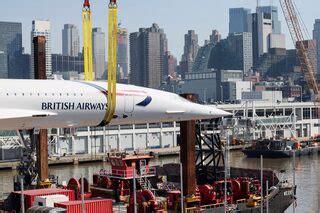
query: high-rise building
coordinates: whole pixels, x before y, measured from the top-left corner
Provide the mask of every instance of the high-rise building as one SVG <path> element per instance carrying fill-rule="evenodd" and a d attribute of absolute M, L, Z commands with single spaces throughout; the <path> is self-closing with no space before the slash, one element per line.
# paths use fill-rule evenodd
<path fill-rule="evenodd" d="M 248 32 L 242 32 L 244 33 L 239 33 L 229 34 L 228 39 L 227 39 L 229 43 L 231 51 L 235 53 L 240 60 L 239 60 L 242 66 L 242 68 L 244 76 L 247 76 L 250 71 L 251 70 L 253 65 L 252 44 L 252 33 Z"/>
<path fill-rule="evenodd" d="M 199 48 L 200 48 L 198 42 L 198 36 L 195 32 L 194 30 L 190 30 L 189 29 L 188 34 L 185 34 L 185 38 L 184 51 L 180 64 L 180 69 L 182 73 L 180 74 L 184 75 L 184 74 L 192 72 L 192 70 L 193 64 L 196 58 Z"/>
<path fill-rule="evenodd" d="M 257 8 L 257 13 L 266 13 L 271 15 L 272 23 L 272 33 L 277 34 L 281 34 L 281 23 L 279 19 L 278 10 L 279 9 L 275 6 L 261 6 Z"/>
<path fill-rule="evenodd" d="M 169 76 L 172 78 L 175 78 L 176 76 L 177 59 L 168 51 L 167 52 L 165 56 L 164 65 L 164 69 L 163 78 L 165 78 Z"/>
<path fill-rule="evenodd" d="M 210 72 L 210 68 L 208 68 L 208 63 L 210 59 L 211 52 L 212 50 L 218 42 L 216 43 L 214 43 L 210 42 L 199 49 L 198 52 L 197 56 L 194 63 L 193 64 L 193 72 Z"/>
<path fill-rule="evenodd" d="M 210 36 L 210 42 L 211 44 L 215 44 L 219 42 L 220 42 L 222 36 L 221 35 L 218 30 L 213 30 L 211 35 Z"/>
<path fill-rule="evenodd" d="M 30 78 L 33 79 L 34 77 L 34 51 L 33 38 L 37 36 L 45 36 L 46 40 L 45 48 L 46 50 L 46 73 L 47 77 L 51 75 L 52 75 L 52 71 L 51 52 L 51 26 L 50 21 L 46 20 L 35 20 L 33 21 L 32 22 L 31 41 L 31 55 Z"/>
<path fill-rule="evenodd" d="M 7 58 L 7 54 L 5 54 L 5 52 L 1 50 L 0 53 L 0 79 L 7 79 L 8 77 L 8 67 Z"/>
<path fill-rule="evenodd" d="M 93 28 L 92 32 L 93 50 L 93 59 L 94 71 L 96 79 L 106 79 L 106 64 L 105 45 L 105 34 L 106 33 L 102 32 L 101 28 Z"/>
<path fill-rule="evenodd" d="M 252 35 L 253 55 L 253 64 L 255 65 L 258 63 L 259 57 L 265 53 L 268 53 L 269 48 L 269 44 L 268 40 L 269 36 L 272 32 L 272 25 L 271 14 L 261 12 L 263 13 L 256 13 L 252 14 Z"/>
<path fill-rule="evenodd" d="M 250 32 L 252 31 L 251 18 L 251 10 L 246 8 L 230 8 L 229 11 L 229 33 Z"/>
<path fill-rule="evenodd" d="M 127 29 L 123 28 L 119 28 L 118 30 L 117 39 L 118 44 L 117 45 L 117 53 L 118 67 L 121 69 L 123 77 L 127 78 L 128 76 L 128 33 Z"/>
<path fill-rule="evenodd" d="M 77 57 L 80 51 L 79 32 L 78 27 L 72 24 L 66 24 L 65 23 L 64 28 L 62 31 L 62 54 L 65 56 L 70 56 Z"/>
<path fill-rule="evenodd" d="M 271 33 L 270 35 L 269 33 L 268 40 L 268 48 L 269 50 L 275 48 L 286 49 L 286 42 L 285 35 L 283 34 L 279 34 Z"/>
<path fill-rule="evenodd" d="M 320 73 L 320 19 L 316 19 L 314 25 L 313 34 L 313 38 L 316 42 L 317 50 L 316 48 L 317 56 L 317 65 L 318 69 L 317 71 L 319 75 Z"/>
<path fill-rule="evenodd" d="M 23 64 L 21 64 L 22 50 L 22 23 L 6 22 L 0 22 L 0 78 L 22 78 L 23 74 L 22 72 Z"/>
<path fill-rule="evenodd" d="M 63 74 L 69 72 L 75 72 L 79 74 L 83 73 L 84 71 L 84 61 L 82 53 L 75 57 L 71 56 L 66 56 L 59 54 L 52 54 L 52 67 L 53 73 L 61 73 Z"/>
<path fill-rule="evenodd" d="M 212 48 L 210 52 L 206 54 L 209 58 L 207 65 L 204 66 L 210 69 L 227 70 L 243 70 L 243 76 L 248 75 L 248 74 L 252 67 L 253 62 L 252 51 L 252 34 L 249 32 L 244 32 L 242 33 L 230 33 L 228 37 L 222 40 L 216 45 Z M 203 56 L 198 55 L 202 58 L 207 58 Z"/>
<path fill-rule="evenodd" d="M 190 57 L 193 61 L 195 60 L 197 53 L 199 49 L 198 39 L 198 35 L 196 34 L 194 30 L 189 30 L 187 35 L 186 33 L 185 36 L 185 41 L 184 50 L 183 59 L 186 60 Z"/>
<path fill-rule="evenodd" d="M 319 70 L 318 69 L 317 64 L 318 66 L 317 57 L 316 51 L 317 49 L 317 41 L 315 40 L 306 40 L 304 41 L 303 42 L 305 47 L 308 53 L 308 56 L 311 61 L 312 66 L 315 71 Z M 301 66 L 303 66 L 302 64 Z"/>
<path fill-rule="evenodd" d="M 167 40 L 163 30 L 157 24 L 153 24 L 151 28 L 140 28 L 139 32 L 131 33 L 130 36 L 130 83 L 140 86 L 143 86 L 153 88 L 158 88 L 160 87 L 165 66 L 165 60 L 167 49 Z"/>

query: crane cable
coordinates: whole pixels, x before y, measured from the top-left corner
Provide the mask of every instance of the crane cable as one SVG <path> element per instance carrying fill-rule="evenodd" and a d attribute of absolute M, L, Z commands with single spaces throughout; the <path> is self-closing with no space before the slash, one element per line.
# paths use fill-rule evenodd
<path fill-rule="evenodd" d="M 92 81 L 93 79 L 93 68 L 92 39 L 92 25 L 91 12 L 89 0 L 85 0 L 82 11 L 83 23 L 83 42 L 84 47 L 83 51 L 84 57 L 84 67 L 85 81 Z"/>
<path fill-rule="evenodd" d="M 118 27 L 117 18 L 118 10 L 116 0 L 110 0 L 109 6 L 108 27 L 108 72 L 107 89 L 108 93 L 107 100 L 107 108 L 104 120 L 104 124 L 106 125 L 110 123 L 114 116 L 116 105 L 116 84 L 117 62 L 117 37 Z"/>

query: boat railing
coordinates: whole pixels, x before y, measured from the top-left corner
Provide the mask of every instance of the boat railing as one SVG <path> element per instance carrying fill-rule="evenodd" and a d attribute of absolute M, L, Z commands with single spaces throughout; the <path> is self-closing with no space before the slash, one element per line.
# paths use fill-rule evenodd
<path fill-rule="evenodd" d="M 109 168 L 111 169 L 105 169 L 100 171 L 99 174 L 103 176 L 108 176 L 124 178 L 133 178 L 134 174 L 134 168 L 118 169 L 113 169 Z M 139 175 L 139 177 L 149 176 L 153 176 L 157 173 L 156 172 L 155 168 L 144 168 L 146 169 L 141 169 L 138 173 L 136 170 L 136 175 L 137 179 Z"/>

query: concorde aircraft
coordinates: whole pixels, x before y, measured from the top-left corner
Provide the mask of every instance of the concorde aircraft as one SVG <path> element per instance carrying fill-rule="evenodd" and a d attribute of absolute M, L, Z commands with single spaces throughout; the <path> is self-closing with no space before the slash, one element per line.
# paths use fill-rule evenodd
<path fill-rule="evenodd" d="M 107 107 L 107 86 L 105 82 L 90 82 L 58 80 L 12 80 L 0 79 L 0 130 L 24 130 L 46 128 L 64 128 L 106 125 L 104 119 Z M 193 103 L 175 94 L 158 90 L 130 85 L 117 84 L 116 111 L 109 125 L 133 124 L 191 120 L 210 119 L 230 115 L 227 112 L 208 106 Z"/>

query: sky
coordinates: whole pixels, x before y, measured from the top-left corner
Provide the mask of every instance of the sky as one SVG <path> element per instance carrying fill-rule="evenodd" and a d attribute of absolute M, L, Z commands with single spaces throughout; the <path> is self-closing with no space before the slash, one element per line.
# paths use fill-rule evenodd
<path fill-rule="evenodd" d="M 184 35 L 190 29 L 194 29 L 199 36 L 199 43 L 201 46 L 208 37 L 214 28 L 221 32 L 223 39 L 228 35 L 229 8 L 240 7 L 248 8 L 255 10 L 256 4 L 256 0 L 135 0 L 118 0 L 119 14 L 119 20 L 123 27 L 127 28 L 131 32 L 135 32 L 142 27 L 149 27 L 154 23 L 158 23 L 164 30 L 167 35 L 169 49 L 179 60 L 182 54 L 184 42 Z M 83 0 L 0 0 L 2 9 L 0 15 L 0 21 L 6 21 L 21 22 L 23 27 L 23 45 L 28 53 L 30 52 L 30 39 L 31 23 L 33 19 L 51 20 L 52 45 L 52 53 L 62 53 L 62 48 L 61 41 L 63 25 L 67 23 L 78 25 L 80 32 L 80 40 L 82 40 L 82 19 L 81 12 Z M 320 0 L 295 0 L 310 33 L 312 35 L 313 24 L 315 19 L 320 17 Z M 91 4 L 93 20 L 93 27 L 101 27 L 103 32 L 107 32 L 107 24 L 108 0 L 90 0 Z M 287 38 L 287 47 L 292 48 L 293 46 L 278 0 L 260 0 L 260 5 L 274 5 L 279 7 L 279 16 L 282 23 L 282 30 Z"/>

